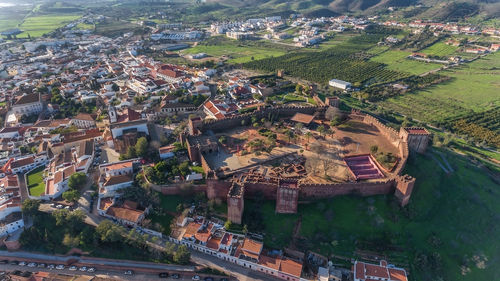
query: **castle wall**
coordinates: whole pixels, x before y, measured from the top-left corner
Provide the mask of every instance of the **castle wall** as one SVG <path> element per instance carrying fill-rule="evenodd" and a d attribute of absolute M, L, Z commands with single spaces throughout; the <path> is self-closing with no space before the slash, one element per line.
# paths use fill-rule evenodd
<path fill-rule="evenodd" d="M 376 182 L 344 183 L 334 184 L 300 184 L 300 197 L 303 199 L 326 198 L 341 195 L 345 195 L 354 194 L 363 196 L 367 196 L 385 194 L 389 194 L 394 191 L 395 183 L 393 179 L 389 180 Z"/>
<path fill-rule="evenodd" d="M 399 136 L 398 132 L 394 129 L 390 127 L 389 127 L 382 123 L 376 118 L 370 115 L 365 115 L 363 122 L 374 126 L 380 131 L 382 135 L 388 139 L 391 143 L 397 147 L 399 144 L 400 139 Z"/>
<path fill-rule="evenodd" d="M 207 197 L 209 200 L 216 199 L 224 199 L 226 198 L 232 183 L 231 181 L 226 181 L 214 179 L 208 179 L 207 177 L 206 181 L 207 187 L 206 191 L 207 193 Z"/>
<path fill-rule="evenodd" d="M 245 195 L 251 198 L 262 197 L 268 200 L 276 200 L 277 185 L 273 184 L 265 183 L 257 183 L 245 182 Z"/>

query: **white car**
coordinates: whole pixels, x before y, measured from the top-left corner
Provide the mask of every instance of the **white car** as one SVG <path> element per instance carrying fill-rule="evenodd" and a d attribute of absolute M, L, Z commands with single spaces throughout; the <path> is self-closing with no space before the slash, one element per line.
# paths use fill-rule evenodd
<path fill-rule="evenodd" d="M 64 207 L 64 206 L 60 204 L 55 207 L 58 209 L 63 209 Z"/>
<path fill-rule="evenodd" d="M 83 266 L 84 267 L 80 267 L 79 270 L 83 272 L 87 271 L 87 267 Z"/>
<path fill-rule="evenodd" d="M 47 266 L 48 267 L 46 268 L 51 270 L 55 268 L 55 265 L 54 264 L 50 264 Z"/>
<path fill-rule="evenodd" d="M 65 266 L 63 265 L 58 265 L 57 264 L 56 269 L 61 270 L 65 268 Z"/>
<path fill-rule="evenodd" d="M 96 269 L 92 267 L 90 268 L 88 268 L 87 272 L 88 272 L 92 273 L 96 271 Z"/>
<path fill-rule="evenodd" d="M 23 261 L 21 261 L 21 263 L 20 261 L 18 265 L 21 266 L 25 266 L 27 263 Z"/>
<path fill-rule="evenodd" d="M 77 269 L 77 267 L 76 266 L 72 266 L 68 269 L 71 271 L 76 271 Z"/>
<path fill-rule="evenodd" d="M 26 266 L 31 267 L 36 267 L 37 265 L 38 264 L 31 262 L 33 263 L 30 263 Z"/>
<path fill-rule="evenodd" d="M 200 276 L 196 275 L 192 277 L 192 280 L 200 280 Z"/>

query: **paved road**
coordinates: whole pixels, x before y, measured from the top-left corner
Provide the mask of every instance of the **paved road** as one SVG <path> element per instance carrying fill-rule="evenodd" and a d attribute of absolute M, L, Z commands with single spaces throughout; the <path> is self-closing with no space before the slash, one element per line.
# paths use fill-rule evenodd
<path fill-rule="evenodd" d="M 193 250 L 190 249 L 191 255 L 191 261 L 195 263 L 219 270 L 225 272 L 234 276 L 240 281 L 272 281 L 277 279 L 268 275 L 249 269 L 243 267 L 233 263 L 222 260 L 216 257 Z"/>
<path fill-rule="evenodd" d="M 26 271 L 33 272 L 51 272 L 60 274 L 75 275 L 95 276 L 103 278 L 111 278 L 115 280 L 135 280 L 139 281 L 150 280 L 160 280 L 158 274 L 136 273 L 133 275 L 129 275 L 125 276 L 123 271 L 103 270 L 98 269 L 93 273 L 77 271 L 70 271 L 67 266 L 65 269 L 61 270 L 54 269 L 52 270 L 41 268 L 32 268 L 25 266 L 14 265 L 6 264 L 2 264 L 0 267 L 0 271 L 12 272 L 17 270 L 22 272 Z M 181 273 L 181 278 L 176 280 L 192 280 L 192 277 L 187 275 L 183 277 Z"/>
<path fill-rule="evenodd" d="M 87 257 L 69 256 L 59 256 L 35 253 L 25 252 L 20 251 L 16 252 L 0 251 L 0 259 L 5 258 L 21 260 L 33 260 L 47 263 L 64 264 L 71 260 L 79 264 L 84 264 L 97 267 L 102 266 L 121 268 L 122 267 L 128 267 L 135 270 L 145 269 L 160 270 L 169 270 L 187 272 L 193 272 L 196 268 L 192 266 L 172 265 L 166 264 L 141 262 L 137 261 L 117 260 L 103 259 Z"/>
<path fill-rule="evenodd" d="M 27 187 L 25 180 L 25 174 L 21 173 L 19 173 L 17 174 L 19 183 L 21 196 L 21 200 L 23 201 L 28 198 L 29 198 L 29 195 Z"/>

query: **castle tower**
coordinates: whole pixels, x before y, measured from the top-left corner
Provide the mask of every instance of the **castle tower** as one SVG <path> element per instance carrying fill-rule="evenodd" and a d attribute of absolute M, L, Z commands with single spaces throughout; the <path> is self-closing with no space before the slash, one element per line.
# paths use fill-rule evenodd
<path fill-rule="evenodd" d="M 227 195 L 228 217 L 229 220 L 234 223 L 241 224 L 242 222 L 242 217 L 244 209 L 244 185 L 238 182 L 234 181 Z"/>
<path fill-rule="evenodd" d="M 298 182 L 296 180 L 290 181 L 280 180 L 279 185 L 277 189 L 276 206 L 275 213 L 295 213 L 297 212 L 299 192 Z"/>
<path fill-rule="evenodd" d="M 201 117 L 197 116 L 197 117 L 190 118 L 188 124 L 189 135 L 194 136 L 194 135 L 198 135 L 200 132 L 199 130 L 202 126 L 202 121 Z"/>
<path fill-rule="evenodd" d="M 108 109 L 108 113 L 110 121 L 110 123 L 113 123 L 117 122 L 117 115 L 116 110 L 114 106 L 110 105 Z"/>
<path fill-rule="evenodd" d="M 339 108 L 340 104 L 340 99 L 337 97 L 326 97 L 325 101 L 326 105 L 334 107 Z"/>
<path fill-rule="evenodd" d="M 408 204 L 414 187 L 415 181 L 416 179 L 408 175 L 403 175 L 405 176 L 397 176 L 396 179 L 396 187 L 395 194 L 396 198 L 400 201 L 400 205 L 404 207 Z"/>
<path fill-rule="evenodd" d="M 410 152 L 425 153 L 426 149 L 428 145 L 431 134 L 424 128 L 416 127 L 409 127 L 405 128 L 401 128 L 398 136 L 408 143 L 408 145 Z"/>

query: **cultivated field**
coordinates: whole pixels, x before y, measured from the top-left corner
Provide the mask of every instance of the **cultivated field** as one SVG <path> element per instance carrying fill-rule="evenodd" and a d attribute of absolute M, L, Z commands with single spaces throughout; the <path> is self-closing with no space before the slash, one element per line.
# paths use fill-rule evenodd
<path fill-rule="evenodd" d="M 426 122 L 438 122 L 464 115 L 472 111 L 477 112 L 485 111 L 500 106 L 499 90 L 500 60 L 500 53 L 495 53 L 460 67 L 441 72 L 441 74 L 452 77 L 452 80 L 426 89 L 415 93 L 407 94 L 386 100 L 379 103 L 385 108 L 389 110 L 398 112 Z"/>
<path fill-rule="evenodd" d="M 227 57 L 229 63 L 243 63 L 248 62 L 254 60 L 258 60 L 271 57 L 278 57 L 286 53 L 283 51 L 270 48 L 258 48 L 251 46 L 239 46 L 231 44 L 221 44 L 223 45 L 209 46 L 200 45 L 183 51 L 186 54 L 190 54 L 205 53 L 213 57 L 219 58 L 225 56 Z"/>
<path fill-rule="evenodd" d="M 420 52 L 433 56 L 449 56 L 454 54 L 458 49 L 458 47 L 450 45 L 448 45 L 442 42 L 438 42 L 424 49 Z"/>
<path fill-rule="evenodd" d="M 409 73 L 414 75 L 418 75 L 426 72 L 432 70 L 440 68 L 443 65 L 432 63 L 427 63 L 409 59 L 407 58 L 411 53 L 411 52 L 396 50 L 388 50 L 373 57 L 369 60 L 376 62 L 386 64 L 388 69 L 396 71 Z"/>
<path fill-rule="evenodd" d="M 20 29 L 25 31 L 17 36 L 19 38 L 28 37 L 28 33 L 32 37 L 39 37 L 54 30 L 67 24 L 79 18 L 79 15 L 71 14 L 54 14 L 50 15 L 42 15 L 29 17 L 20 25 Z"/>

